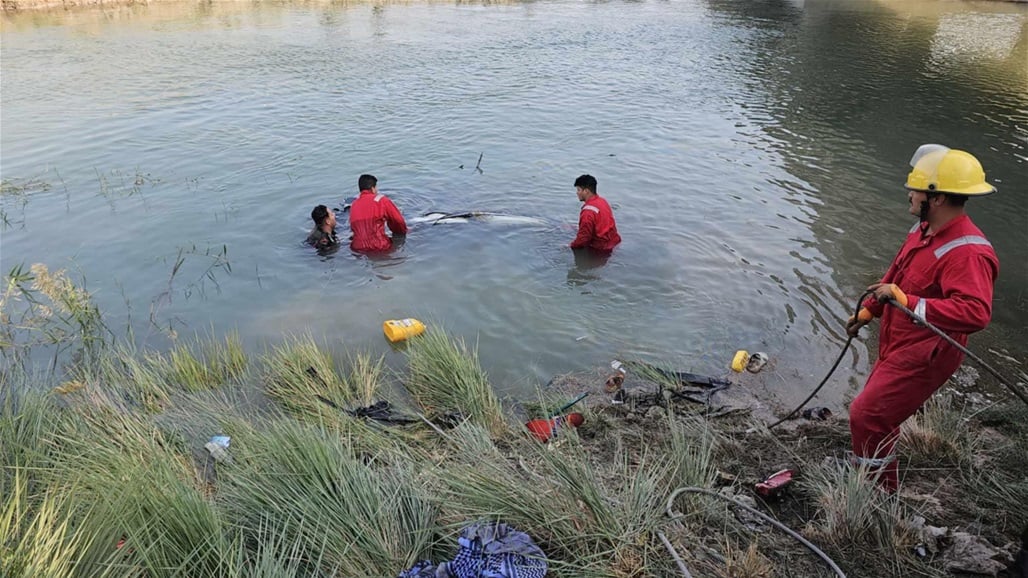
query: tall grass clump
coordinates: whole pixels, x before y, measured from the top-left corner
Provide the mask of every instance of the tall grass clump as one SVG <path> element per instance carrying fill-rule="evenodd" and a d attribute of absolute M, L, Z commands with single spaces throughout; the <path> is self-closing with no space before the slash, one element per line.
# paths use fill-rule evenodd
<path fill-rule="evenodd" d="M 850 559 L 865 556 L 877 566 L 888 562 L 897 573 L 908 558 L 915 541 L 914 536 L 903 522 L 904 516 L 898 497 L 884 493 L 877 487 L 877 483 L 864 467 L 853 467 L 843 464 L 822 464 L 811 469 L 801 485 L 817 504 L 817 513 L 806 529 L 807 535 L 827 543 Z"/>
<path fill-rule="evenodd" d="M 148 412 L 159 412 L 168 406 L 171 400 L 168 384 L 163 367 L 162 359 L 143 356 L 130 344 L 118 344 L 105 351 L 94 365 L 73 372 L 74 380 L 93 388 L 119 389 Z M 66 393 L 63 389 L 58 393 Z"/>
<path fill-rule="evenodd" d="M 446 486 L 442 491 L 447 513 L 460 519 L 500 519 L 526 532 L 533 537 L 550 559 L 550 567 L 562 576 L 603 575 L 644 575 L 663 559 L 651 550 L 650 533 L 663 522 L 662 507 L 668 464 L 652 456 L 645 456 L 636 463 L 626 455 L 611 455 L 617 484 L 610 484 L 590 462 L 585 451 L 572 436 L 559 446 L 546 446 L 524 439 L 514 451 L 523 455 L 525 460 L 512 461 L 499 454 L 480 453 L 474 464 L 449 464 L 439 476 Z"/>
<path fill-rule="evenodd" d="M 11 385 L 0 389 L 0 469 L 0 494 L 7 490 L 6 485 L 13 473 L 20 468 L 32 471 L 46 467 L 49 463 L 52 439 L 60 426 L 60 415 L 54 403 L 43 393 L 26 389 L 22 386 Z"/>
<path fill-rule="evenodd" d="M 349 402 L 364 406 L 371 405 L 377 401 L 384 378 L 384 356 L 374 357 L 368 352 L 358 352 L 348 357 L 349 370 L 345 382 L 349 397 Z"/>
<path fill-rule="evenodd" d="M 669 432 L 667 450 L 670 463 L 669 479 L 674 488 L 687 486 L 710 487 L 716 475 L 715 454 L 718 448 L 718 435 L 707 420 L 695 417 L 679 418 L 669 416 L 666 424 Z"/>
<path fill-rule="evenodd" d="M 224 341 L 212 337 L 205 340 L 198 340 L 193 344 L 178 344 L 165 357 L 151 354 L 150 359 L 154 365 L 162 367 L 170 381 L 189 391 L 194 392 L 212 388 L 229 382 L 241 376 L 246 368 L 246 356 L 238 333 L 233 332 L 225 336 Z"/>
<path fill-rule="evenodd" d="M 30 495 L 29 471 L 20 467 L 14 467 L 7 472 L 10 478 L 0 503 L 0 575 L 10 578 L 32 578 L 36 577 L 59 578 L 78 576 L 78 559 L 82 551 L 89 547 L 92 536 L 81 528 L 74 527 L 67 513 L 71 509 L 67 496 L 61 492 L 45 491 L 40 495 Z M 94 576 L 106 575 L 104 570 Z"/>
<path fill-rule="evenodd" d="M 499 436 L 505 429 L 505 422 L 501 405 L 480 364 L 477 349 L 469 349 L 462 339 L 452 339 L 443 331 L 430 331 L 411 341 L 407 354 L 410 374 L 405 386 L 417 404 L 432 416 L 456 411 L 489 430 L 492 435 Z"/>
<path fill-rule="evenodd" d="M 962 411 L 953 408 L 950 396 L 935 396 L 927 401 L 920 412 L 908 420 L 903 426 L 900 439 L 901 448 L 910 456 L 911 467 L 924 466 L 937 467 L 941 465 L 956 467 L 962 466 L 969 467 L 978 462 L 984 448 L 981 434 L 971 427 Z"/>
<path fill-rule="evenodd" d="M 350 390 L 337 371 L 331 354 L 319 347 L 311 335 L 302 335 L 288 338 L 263 356 L 262 375 L 268 394 L 296 416 L 319 420 L 327 414 L 339 414 L 319 399 L 319 395 L 339 405 L 347 405 L 352 398 Z"/>
<path fill-rule="evenodd" d="M 79 560 L 83 575 L 108 567 L 108 559 L 119 541 L 123 540 L 121 568 L 134 568 L 149 576 L 202 576 L 223 575 L 224 565 L 234 551 L 230 525 L 212 503 L 208 484 L 198 476 L 191 457 L 185 454 L 182 444 L 119 405 L 116 395 L 97 391 L 77 408 L 75 425 L 58 441 L 62 447 L 52 484 L 67 496 L 82 514 L 76 526 L 94 538 Z"/>
<path fill-rule="evenodd" d="M 436 529 L 436 509 L 429 500 L 423 484 L 403 461 L 390 463 L 356 453 L 353 443 L 335 432 L 287 421 L 275 423 L 264 433 L 247 441 L 237 452 L 234 467 L 223 470 L 221 480 L 221 501 L 246 528 L 264 527 L 281 535 L 284 541 L 311 552 L 320 552 L 324 566 L 343 576 L 391 576 L 428 555 Z"/>

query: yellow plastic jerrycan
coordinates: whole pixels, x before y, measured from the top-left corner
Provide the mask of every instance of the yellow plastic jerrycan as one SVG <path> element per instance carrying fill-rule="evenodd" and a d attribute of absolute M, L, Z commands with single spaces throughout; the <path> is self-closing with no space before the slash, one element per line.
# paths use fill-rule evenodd
<path fill-rule="evenodd" d="M 408 318 L 397 320 L 388 320 L 383 323 L 383 330 L 386 337 L 390 342 L 395 343 L 419 335 L 425 331 L 426 327 L 421 321 L 413 318 Z"/>
<path fill-rule="evenodd" d="M 740 350 L 736 352 L 731 364 L 731 369 L 736 372 L 743 372 L 751 355 L 746 350 Z"/>

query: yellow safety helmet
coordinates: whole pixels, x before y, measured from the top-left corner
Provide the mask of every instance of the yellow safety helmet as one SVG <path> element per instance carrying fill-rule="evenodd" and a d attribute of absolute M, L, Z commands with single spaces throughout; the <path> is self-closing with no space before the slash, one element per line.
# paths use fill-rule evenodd
<path fill-rule="evenodd" d="M 926 144 L 918 148 L 910 162 L 913 169 L 909 174 L 905 185 L 907 189 L 930 193 L 940 193 L 965 196 L 982 196 L 995 193 L 997 189 L 986 181 L 984 171 L 978 160 L 972 155 L 964 151 L 951 149 L 942 145 Z"/>

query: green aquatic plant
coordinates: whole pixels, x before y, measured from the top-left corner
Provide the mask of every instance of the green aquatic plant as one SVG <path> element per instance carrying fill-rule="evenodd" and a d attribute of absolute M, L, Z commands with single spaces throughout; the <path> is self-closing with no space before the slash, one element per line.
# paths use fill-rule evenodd
<path fill-rule="evenodd" d="M 13 267 L 5 277 L 4 289 L 0 297 L 0 352 L 11 365 L 24 364 L 29 352 L 46 346 L 53 350 L 51 368 L 55 369 L 64 354 L 72 351 L 79 367 L 92 363 L 98 354 L 114 337 L 105 324 L 101 313 L 86 290 L 72 281 L 63 269 L 52 273 L 44 263 L 34 263 L 27 272 L 22 264 Z"/>

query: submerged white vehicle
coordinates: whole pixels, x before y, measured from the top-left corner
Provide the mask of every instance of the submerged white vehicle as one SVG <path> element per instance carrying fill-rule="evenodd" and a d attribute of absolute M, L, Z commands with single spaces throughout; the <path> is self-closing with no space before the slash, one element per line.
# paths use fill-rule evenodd
<path fill-rule="evenodd" d="M 427 223 L 432 225 L 441 224 L 450 224 L 476 222 L 483 222 L 495 224 L 522 225 L 538 226 L 548 224 L 545 220 L 535 217 L 512 215 L 478 211 L 467 211 L 454 213 L 430 212 L 407 220 L 408 224 L 414 224 Z"/>

